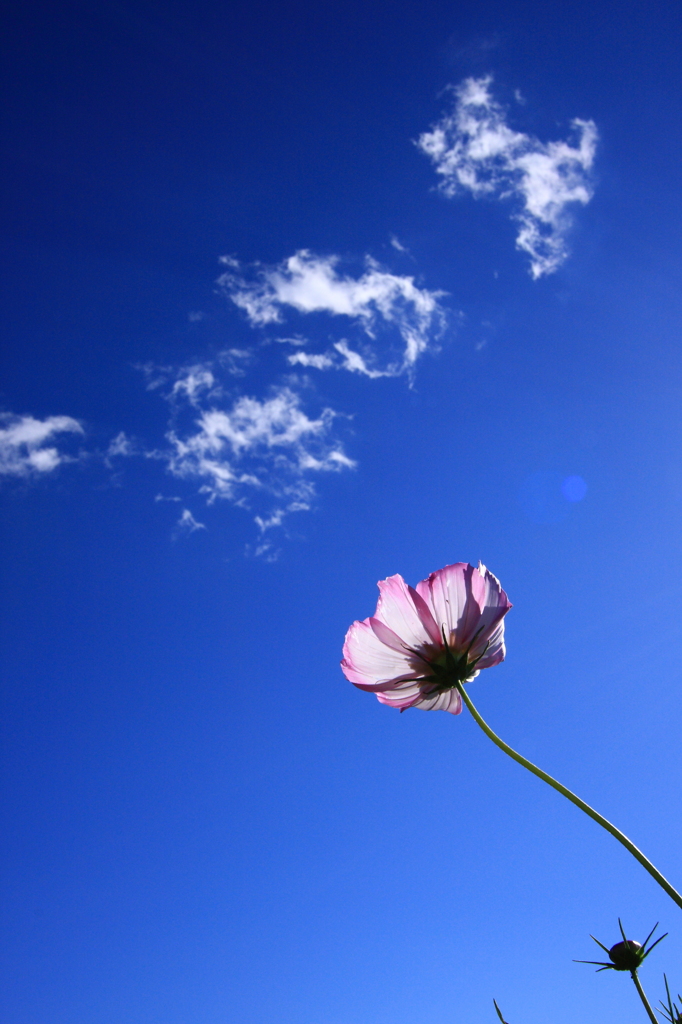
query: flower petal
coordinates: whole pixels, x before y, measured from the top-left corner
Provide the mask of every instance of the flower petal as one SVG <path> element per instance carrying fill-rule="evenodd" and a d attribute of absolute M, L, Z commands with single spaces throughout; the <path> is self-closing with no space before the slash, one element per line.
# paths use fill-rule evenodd
<path fill-rule="evenodd" d="M 463 705 L 458 691 L 454 688 L 445 691 L 431 696 L 426 696 L 431 692 L 432 682 L 425 680 L 406 681 L 390 691 L 376 692 L 377 699 L 382 703 L 399 709 L 403 711 L 410 707 L 414 707 L 424 710 L 443 710 L 455 714 L 461 713 Z"/>
<path fill-rule="evenodd" d="M 471 598 L 471 575 L 474 568 L 466 563 L 455 563 L 433 573 L 425 580 L 417 584 L 417 592 L 427 603 L 435 619 L 439 629 L 443 628 L 456 652 L 463 650 L 475 631 L 474 625 L 480 614 L 480 608 Z"/>
<path fill-rule="evenodd" d="M 397 708 L 402 711 L 418 703 L 422 698 L 422 689 L 419 682 L 408 682 L 408 683 L 387 691 L 382 691 L 376 692 L 377 699 L 382 703 L 392 707 Z"/>
<path fill-rule="evenodd" d="M 456 563 L 434 573 L 418 584 L 416 590 L 428 604 L 439 626 L 444 628 L 450 644 L 455 651 L 462 652 L 476 639 L 471 651 L 472 657 L 476 657 L 483 652 L 496 627 L 512 605 L 495 576 L 481 564 L 477 569 L 466 563 Z"/>
<path fill-rule="evenodd" d="M 498 664 L 504 660 L 506 652 L 504 640 L 504 623 L 502 620 L 493 630 L 488 639 L 483 643 L 481 638 L 473 645 L 470 655 L 470 659 L 478 659 L 476 662 L 477 668 L 482 669 Z"/>
<path fill-rule="evenodd" d="M 479 621 L 475 631 L 479 633 L 471 649 L 471 657 L 475 658 L 485 652 L 478 667 L 485 668 L 504 660 L 504 624 L 502 620 L 512 605 L 497 579 L 486 567 L 479 563 L 479 568 L 472 572 L 472 593 L 481 610 Z"/>
<path fill-rule="evenodd" d="M 392 633 L 393 640 L 390 646 L 383 642 L 372 627 L 372 620 L 367 619 L 362 622 L 357 621 L 352 624 L 346 636 L 343 651 L 344 657 L 341 666 L 346 678 L 360 688 L 367 690 L 389 689 L 402 680 L 417 678 L 422 671 L 414 667 L 414 658 L 401 647 L 400 638 Z M 386 638 L 393 632 L 381 623 Z"/>
<path fill-rule="evenodd" d="M 463 705 L 461 697 L 458 691 L 453 688 L 437 695 L 432 698 L 426 698 L 413 704 L 414 707 L 423 710 L 442 710 L 457 715 L 461 713 Z"/>
<path fill-rule="evenodd" d="M 397 574 L 377 583 L 380 591 L 375 617 L 388 626 L 404 640 L 407 645 L 413 649 L 420 649 L 426 644 L 434 644 L 442 648 L 442 639 L 438 626 L 433 617 L 426 602 L 413 588 L 407 585 L 401 575 Z"/>

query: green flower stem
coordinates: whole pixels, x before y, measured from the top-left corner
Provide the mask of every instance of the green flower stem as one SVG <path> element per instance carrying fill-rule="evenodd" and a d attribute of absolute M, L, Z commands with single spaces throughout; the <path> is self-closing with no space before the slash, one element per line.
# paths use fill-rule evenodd
<path fill-rule="evenodd" d="M 618 829 L 594 809 L 566 787 L 514 750 L 493 732 L 478 712 L 461 682 L 457 681 L 455 685 L 463 700 L 477 723 L 487 736 L 502 750 L 514 760 L 555 789 L 599 824 L 619 841 L 642 865 L 678 906 L 682 909 L 682 896 L 667 880 L 638 848 Z"/>
<path fill-rule="evenodd" d="M 660 1024 L 648 1000 L 640 982 L 637 971 L 633 970 L 631 974 L 632 979 L 636 987 L 641 1000 L 651 1021 L 655 1024 Z"/>

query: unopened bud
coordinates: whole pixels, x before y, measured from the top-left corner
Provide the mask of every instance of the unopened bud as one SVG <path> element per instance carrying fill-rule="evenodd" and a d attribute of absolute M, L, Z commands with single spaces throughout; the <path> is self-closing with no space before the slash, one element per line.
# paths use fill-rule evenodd
<path fill-rule="evenodd" d="M 633 940 L 621 941 L 612 946 L 608 952 L 609 957 L 613 964 L 615 970 L 622 971 L 632 971 L 637 969 L 640 965 L 643 959 L 642 953 L 643 949 L 641 944 Z"/>

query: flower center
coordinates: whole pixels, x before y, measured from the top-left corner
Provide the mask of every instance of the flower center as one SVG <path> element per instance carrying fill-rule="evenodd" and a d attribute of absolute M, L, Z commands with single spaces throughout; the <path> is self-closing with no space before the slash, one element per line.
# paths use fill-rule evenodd
<path fill-rule="evenodd" d="M 470 678 L 475 671 L 477 663 L 482 659 L 488 648 L 489 642 L 485 646 L 483 651 L 476 657 L 469 661 L 469 654 L 483 628 L 477 631 L 466 650 L 460 651 L 453 650 L 449 645 L 444 624 L 441 628 L 443 646 L 434 651 L 428 649 L 428 654 L 404 645 L 406 649 L 421 662 L 428 666 L 429 672 L 422 677 L 423 681 L 432 684 L 429 690 L 425 691 L 427 696 L 433 696 L 454 688 L 458 682 L 463 682 Z"/>
<path fill-rule="evenodd" d="M 469 661 L 469 654 L 475 642 L 483 627 L 477 631 L 466 650 L 460 651 L 453 650 L 449 645 L 444 626 L 440 626 L 443 640 L 443 647 L 438 649 L 433 656 L 426 656 L 416 651 L 411 651 L 430 668 L 430 672 L 423 678 L 433 686 L 426 693 L 431 696 L 445 692 L 455 687 L 458 682 L 462 682 L 470 678 L 476 667 L 490 645 L 486 644 L 484 650 L 475 658 Z"/>
<path fill-rule="evenodd" d="M 429 681 L 433 682 L 433 688 L 431 692 L 435 694 L 444 692 L 455 687 L 456 683 L 463 681 L 471 675 L 473 666 L 468 661 L 468 651 L 456 653 L 446 644 L 444 650 L 440 650 L 434 659 L 428 659 L 430 671 Z"/>

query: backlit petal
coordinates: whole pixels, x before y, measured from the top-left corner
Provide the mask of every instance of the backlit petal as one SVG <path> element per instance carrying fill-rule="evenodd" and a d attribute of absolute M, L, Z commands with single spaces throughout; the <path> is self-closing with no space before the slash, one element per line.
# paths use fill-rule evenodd
<path fill-rule="evenodd" d="M 424 599 L 412 588 L 408 586 L 400 575 L 395 575 L 379 582 L 380 595 L 376 610 L 375 617 L 387 625 L 413 649 L 421 648 L 426 644 L 435 644 L 442 647 L 442 640 L 439 629 Z"/>
<path fill-rule="evenodd" d="M 470 659 L 477 659 L 477 667 L 486 668 L 499 663 L 503 660 L 505 655 L 504 632 L 504 621 L 500 621 L 490 632 L 481 635 L 473 646 L 470 653 Z"/>
<path fill-rule="evenodd" d="M 462 700 L 459 693 L 456 689 L 450 689 L 432 698 L 425 698 L 418 702 L 415 702 L 412 706 L 424 710 L 443 710 L 456 715 L 461 713 L 462 709 Z"/>
<path fill-rule="evenodd" d="M 414 706 L 422 699 L 422 687 L 418 684 L 409 684 L 390 690 L 375 693 L 380 703 L 403 710 L 409 707 Z"/>
<path fill-rule="evenodd" d="M 340 665 L 347 679 L 360 688 L 370 690 L 390 688 L 401 680 L 414 678 L 421 673 L 413 667 L 413 657 L 407 652 L 400 649 L 400 639 L 394 635 L 394 645 L 389 646 L 380 639 L 372 627 L 371 620 L 367 619 L 362 622 L 357 621 L 353 623 L 347 633 L 343 649 L 344 659 Z"/>
<path fill-rule="evenodd" d="M 478 624 L 475 631 L 478 635 L 471 651 L 471 658 L 478 657 L 487 648 L 486 654 L 480 663 L 481 667 L 487 667 L 504 659 L 504 626 L 502 619 L 512 605 L 496 577 L 481 564 L 472 575 L 472 591 L 481 610 Z M 490 660 L 502 650 L 502 657 Z"/>
<path fill-rule="evenodd" d="M 472 601 L 470 578 L 474 568 L 466 563 L 455 563 L 433 573 L 425 580 L 417 584 L 416 590 L 426 601 L 435 619 L 439 629 L 444 628 L 446 635 L 451 638 L 455 650 L 461 651 L 469 638 L 469 633 L 473 634 L 472 626 L 480 614 L 480 607 Z"/>

